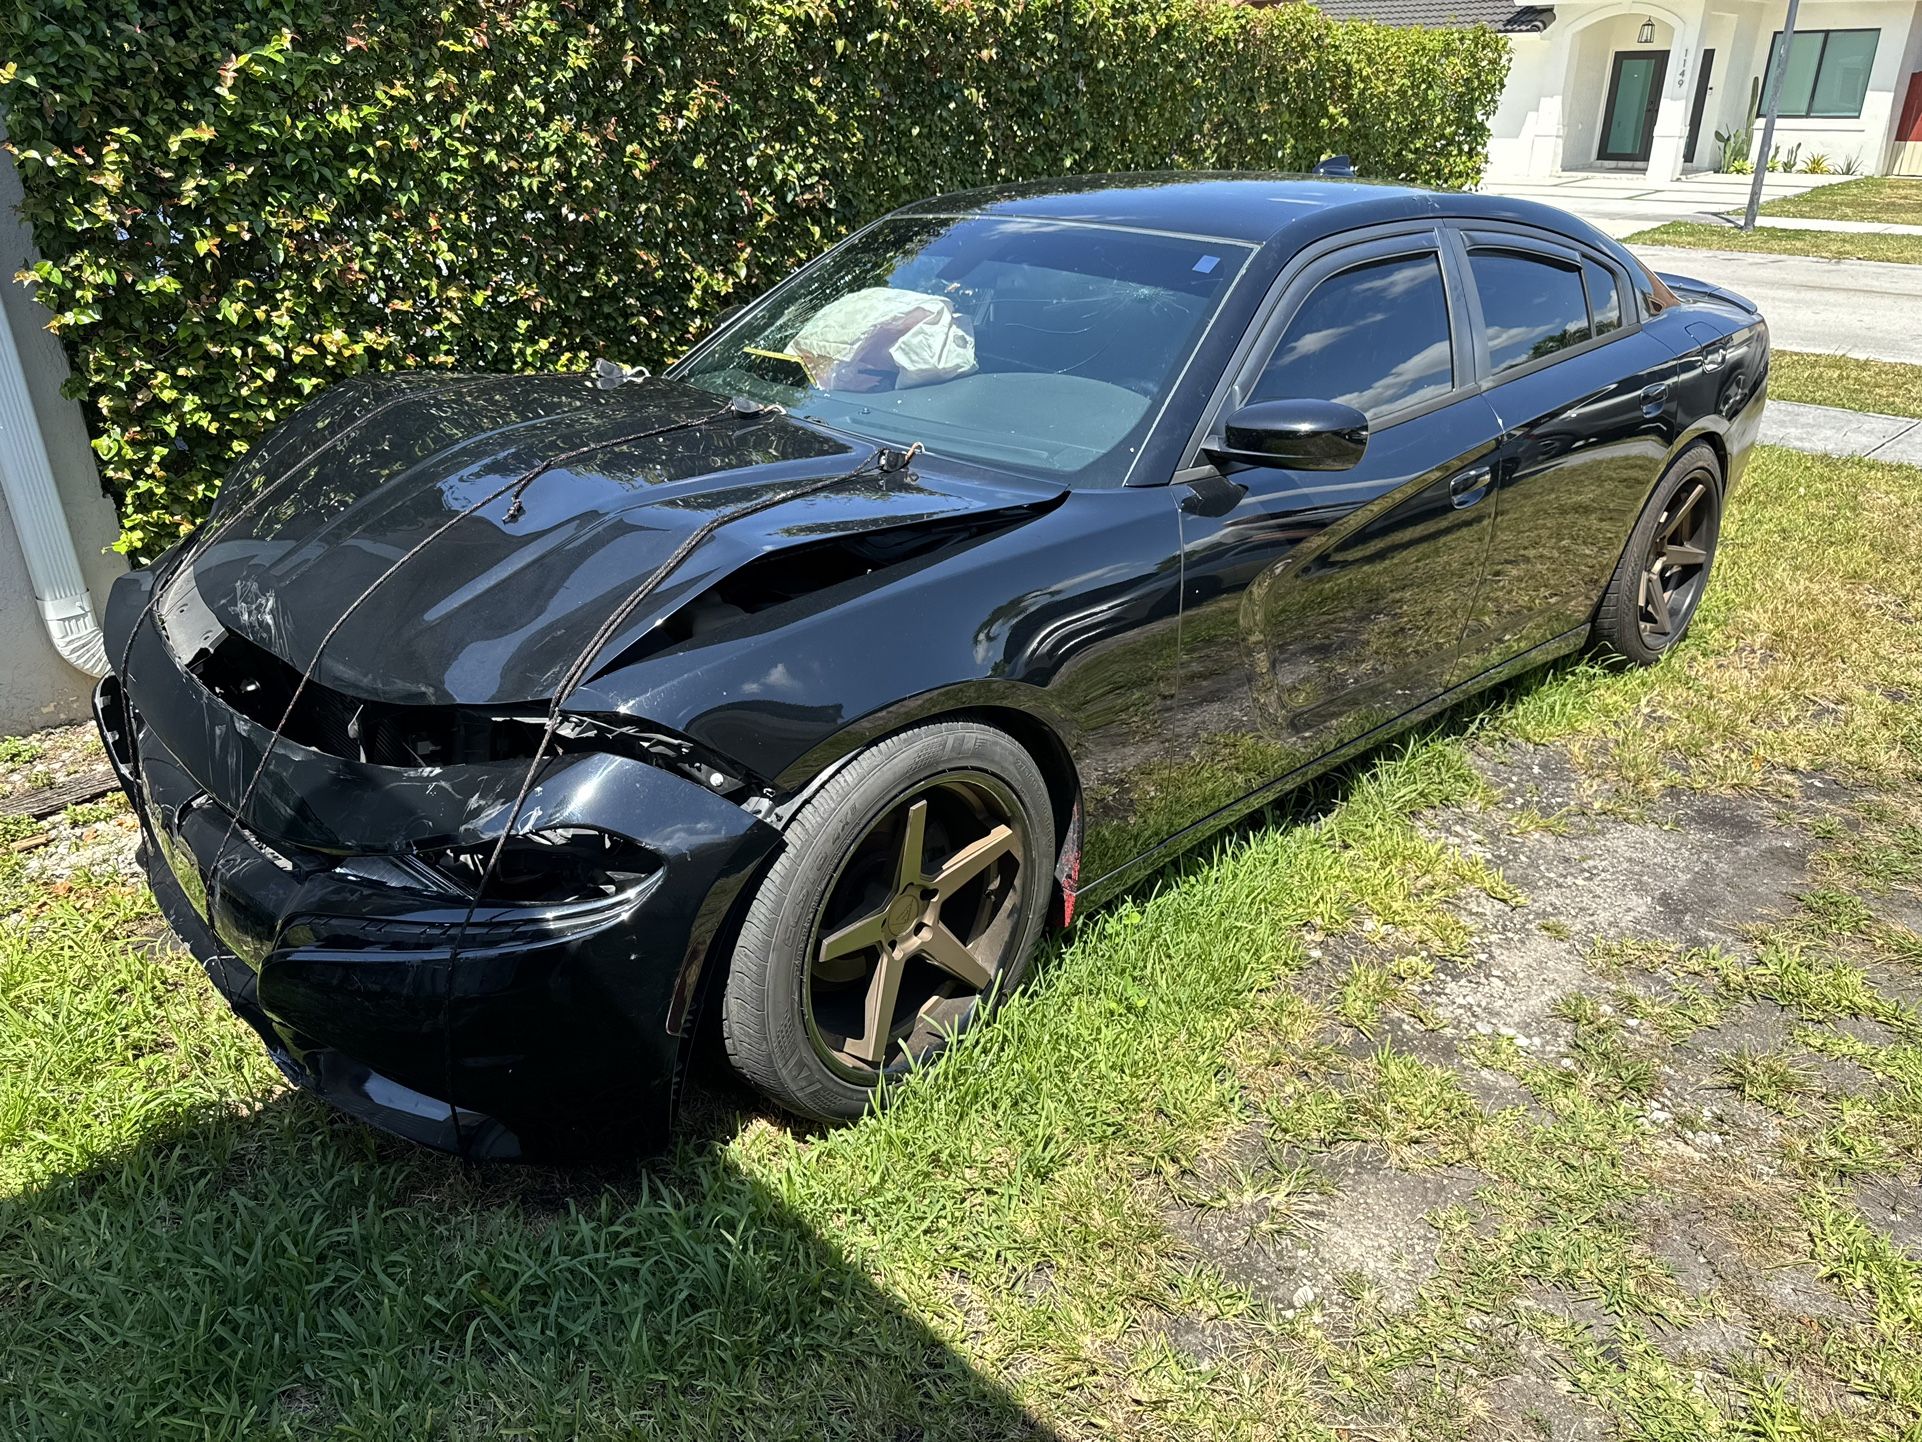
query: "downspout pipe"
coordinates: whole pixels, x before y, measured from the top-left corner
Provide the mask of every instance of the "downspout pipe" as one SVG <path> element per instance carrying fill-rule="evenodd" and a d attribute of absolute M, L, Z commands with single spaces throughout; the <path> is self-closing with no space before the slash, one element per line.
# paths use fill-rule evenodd
<path fill-rule="evenodd" d="M 92 677 L 104 676 L 109 669 L 104 639 L 83 574 L 67 516 L 33 407 L 16 341 L 5 315 L 0 313 L 0 494 L 4 495 L 26 564 L 29 579 L 52 645 L 65 661 Z"/>

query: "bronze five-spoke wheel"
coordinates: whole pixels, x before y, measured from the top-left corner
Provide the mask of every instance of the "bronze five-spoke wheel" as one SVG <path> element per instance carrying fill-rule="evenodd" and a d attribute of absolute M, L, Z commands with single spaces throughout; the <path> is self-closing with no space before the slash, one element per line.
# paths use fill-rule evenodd
<path fill-rule="evenodd" d="M 1650 664 L 1682 639 L 1695 614 L 1708 582 L 1719 536 L 1724 479 L 1714 450 L 1699 444 L 1683 452 L 1660 481 L 1646 505 L 1597 610 L 1594 631 L 1597 642 L 1636 664 Z"/>
<path fill-rule="evenodd" d="M 1687 626 L 1704 587 L 1718 527 L 1719 505 L 1711 478 L 1697 472 L 1672 494 L 1660 515 L 1643 560 L 1638 597 L 1638 621 L 1642 636 L 1652 649 L 1661 649 Z"/>
<path fill-rule="evenodd" d="M 1019 909 L 1020 875 L 1028 853 L 1027 818 L 1006 786 L 983 773 L 949 775 L 901 801 L 858 843 L 825 906 L 809 978 L 808 1001 L 815 1042 L 830 1062 L 868 1073 L 928 1052 L 944 1033 L 961 1025 L 1005 963 Z"/>
<path fill-rule="evenodd" d="M 929 724 L 889 738 L 856 757 L 797 812 L 786 829 L 786 844 L 749 906 L 730 966 L 723 1001 L 723 1035 L 734 1066 L 784 1104 L 804 1114 L 832 1120 L 861 1114 L 881 1079 L 933 1057 L 952 1035 L 978 1020 L 992 999 L 1022 976 L 1044 919 L 1054 863 L 1054 826 L 1046 784 L 1031 756 L 1008 735 L 975 721 Z"/>

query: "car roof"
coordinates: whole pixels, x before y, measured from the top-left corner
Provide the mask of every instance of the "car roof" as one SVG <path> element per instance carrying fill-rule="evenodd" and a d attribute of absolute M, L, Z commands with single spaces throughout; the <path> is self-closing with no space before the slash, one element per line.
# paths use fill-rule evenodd
<path fill-rule="evenodd" d="M 1532 202 L 1378 182 L 1258 172 L 1168 172 L 1090 176 L 1019 183 L 941 195 L 903 208 L 900 215 L 979 214 L 1092 223 L 1263 245 L 1292 228 L 1306 239 L 1359 226 L 1426 217 L 1505 219 L 1546 227 L 1590 242 L 1606 242 L 1592 227 L 1565 212 Z"/>

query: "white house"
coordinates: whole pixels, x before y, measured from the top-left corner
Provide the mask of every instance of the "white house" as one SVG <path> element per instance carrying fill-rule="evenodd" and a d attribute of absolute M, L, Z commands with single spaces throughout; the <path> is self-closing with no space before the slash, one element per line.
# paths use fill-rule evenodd
<path fill-rule="evenodd" d="M 1488 174 L 1498 180 L 1586 170 L 1620 170 L 1664 182 L 1724 164 L 1717 133 L 1747 134 L 1749 155 L 1759 144 L 1761 123 L 1752 121 L 1785 17 L 1787 0 L 1663 0 L 1659 3 L 1583 0 L 1519 8 L 1508 0 L 1317 0 L 1329 15 L 1429 26 L 1488 25 L 1509 35 L 1514 60 L 1491 130 Z M 1922 91 L 1915 85 L 1922 62 L 1922 35 L 1916 0 L 1804 0 L 1784 76 L 1775 147 L 1784 159 L 1792 149 L 1799 167 L 1819 154 L 1831 168 L 1870 174 L 1922 174 Z"/>

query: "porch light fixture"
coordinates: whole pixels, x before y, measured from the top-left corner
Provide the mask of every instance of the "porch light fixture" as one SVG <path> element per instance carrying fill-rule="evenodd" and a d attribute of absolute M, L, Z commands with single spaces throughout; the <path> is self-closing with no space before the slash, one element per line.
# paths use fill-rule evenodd
<path fill-rule="evenodd" d="M 1655 36 L 1654 25 L 1651 17 L 1643 21 L 1638 34 L 1638 43 L 1642 45 L 1649 45 L 1653 43 Z"/>

